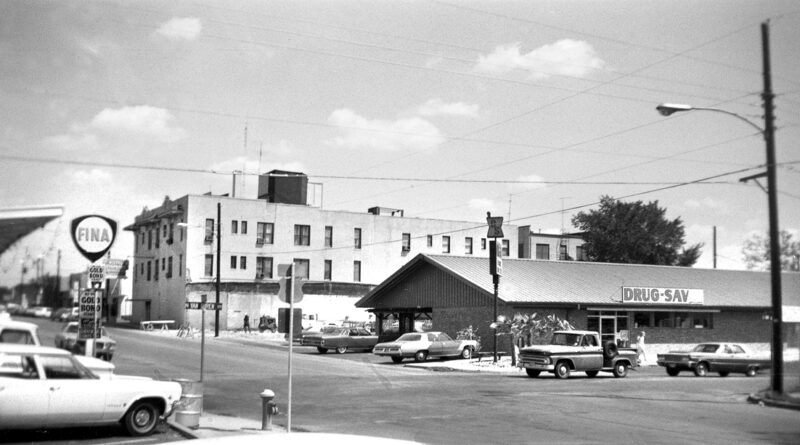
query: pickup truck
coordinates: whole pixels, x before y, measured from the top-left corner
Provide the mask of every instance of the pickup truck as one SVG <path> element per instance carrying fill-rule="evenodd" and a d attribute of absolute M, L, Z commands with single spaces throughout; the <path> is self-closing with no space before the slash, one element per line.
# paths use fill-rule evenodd
<path fill-rule="evenodd" d="M 607 342 L 602 346 L 598 332 L 573 330 L 575 331 L 555 331 L 549 345 L 538 345 L 521 348 L 518 366 L 525 369 L 529 377 L 538 377 L 543 370 L 552 373 L 558 378 L 567 379 L 572 371 L 584 371 L 588 377 L 595 377 L 600 371 L 611 372 L 616 378 L 622 378 L 626 376 L 629 368 L 637 365 L 637 354 L 634 349 L 624 348 L 618 348 L 614 342 Z"/>

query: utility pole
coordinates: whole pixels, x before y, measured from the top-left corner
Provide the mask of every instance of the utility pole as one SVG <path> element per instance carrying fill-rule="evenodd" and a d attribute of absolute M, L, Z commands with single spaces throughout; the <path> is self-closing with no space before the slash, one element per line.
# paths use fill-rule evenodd
<path fill-rule="evenodd" d="M 221 203 L 218 201 L 217 208 L 217 255 L 216 271 L 215 294 L 215 300 L 216 304 L 215 311 L 215 337 L 219 337 L 219 319 L 220 293 L 221 249 L 221 231 L 222 227 L 221 220 Z"/>
<path fill-rule="evenodd" d="M 772 91 L 769 43 L 769 21 L 761 23 L 763 58 L 763 72 L 764 90 L 762 96 L 764 102 L 765 120 L 764 136 L 766 145 L 768 194 L 769 208 L 770 261 L 772 308 L 772 322 L 773 326 L 771 347 L 772 361 L 772 390 L 777 394 L 783 393 L 783 379 L 782 314 L 780 244 L 778 224 L 777 189 L 773 103 L 774 95 Z"/>

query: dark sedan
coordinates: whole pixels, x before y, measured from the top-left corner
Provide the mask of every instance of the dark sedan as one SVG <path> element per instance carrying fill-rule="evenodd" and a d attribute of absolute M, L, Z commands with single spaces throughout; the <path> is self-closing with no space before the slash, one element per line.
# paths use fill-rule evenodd
<path fill-rule="evenodd" d="M 378 337 L 367 330 L 363 328 L 342 328 L 314 335 L 308 335 L 303 338 L 302 344 L 308 346 L 315 346 L 320 353 L 327 353 L 329 349 L 334 349 L 337 353 L 341 354 L 351 350 L 356 350 L 371 351 L 378 341 Z"/>
<path fill-rule="evenodd" d="M 701 343 L 690 351 L 686 352 L 673 351 L 665 354 L 657 354 L 657 364 L 665 367 L 668 375 L 676 376 L 682 371 L 693 371 L 696 376 L 704 377 L 709 372 L 716 372 L 723 378 L 731 373 L 743 373 L 748 376 L 755 376 L 759 370 L 769 369 L 771 362 L 769 357 L 759 356 L 748 353 L 741 345 L 730 343 Z"/>

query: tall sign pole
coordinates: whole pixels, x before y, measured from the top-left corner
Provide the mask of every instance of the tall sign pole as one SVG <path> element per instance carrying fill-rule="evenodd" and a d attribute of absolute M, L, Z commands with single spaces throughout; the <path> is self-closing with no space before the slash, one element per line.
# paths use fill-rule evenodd
<path fill-rule="evenodd" d="M 293 340 L 294 298 L 294 285 L 295 281 L 294 272 L 294 263 L 288 267 L 288 276 L 290 280 L 286 294 L 289 301 L 289 323 L 288 321 L 289 331 L 287 335 L 289 344 L 288 355 L 288 392 L 287 415 L 287 434 L 291 433 L 292 407 L 292 367 L 293 345 Z"/>
<path fill-rule="evenodd" d="M 496 239 L 504 236 L 502 228 L 503 217 L 492 217 L 490 212 L 487 212 L 487 219 L 488 229 L 487 238 L 494 238 L 490 243 L 490 273 L 493 278 L 494 294 L 493 303 L 494 307 L 492 324 L 494 333 L 493 338 L 493 362 L 496 363 L 498 358 L 497 349 L 497 334 L 499 287 L 499 281 L 502 274 L 502 251 Z"/>
<path fill-rule="evenodd" d="M 221 260 L 221 203 L 217 203 L 217 255 L 215 291 L 215 301 L 217 309 L 215 309 L 215 337 L 219 337 L 219 311 L 218 307 L 220 306 L 220 282 Z"/>

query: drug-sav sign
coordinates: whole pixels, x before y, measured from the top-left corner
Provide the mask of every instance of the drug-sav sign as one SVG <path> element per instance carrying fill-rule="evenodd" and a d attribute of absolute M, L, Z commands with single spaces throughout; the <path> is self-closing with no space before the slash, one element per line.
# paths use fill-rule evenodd
<path fill-rule="evenodd" d="M 101 258 L 112 246 L 116 236 L 117 229 L 117 225 L 116 221 L 106 217 L 98 215 L 86 215 L 72 220 L 71 225 L 71 234 L 73 242 L 81 254 L 92 262 L 94 262 Z"/>

